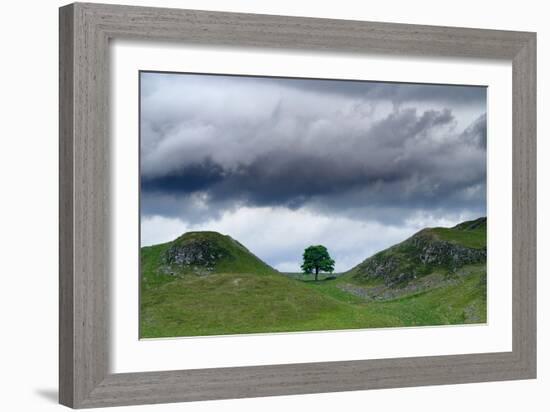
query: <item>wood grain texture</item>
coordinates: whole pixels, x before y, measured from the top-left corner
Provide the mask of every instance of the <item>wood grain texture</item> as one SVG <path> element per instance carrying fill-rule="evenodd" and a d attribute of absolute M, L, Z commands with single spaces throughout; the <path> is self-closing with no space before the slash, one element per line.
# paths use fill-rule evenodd
<path fill-rule="evenodd" d="M 536 162 L 536 37 L 534 33 L 261 15 L 76 3 L 60 9 L 60 403 L 74 408 L 265 396 L 532 378 L 536 377 Z M 513 351 L 500 353 L 335 362 L 121 374 L 109 374 L 108 332 L 109 202 L 109 153 L 108 116 L 109 40 L 117 38 L 183 42 L 187 44 L 218 45 L 357 53 L 404 54 L 437 57 L 509 59 L 513 67 Z"/>
<path fill-rule="evenodd" d="M 60 14 L 59 29 L 59 62 L 60 66 L 59 81 L 59 131 L 60 135 L 59 152 L 59 263 L 60 268 L 59 279 L 59 401 L 65 404 L 73 404 L 73 391 L 74 373 L 73 360 L 74 356 L 73 345 L 74 332 L 73 323 L 74 308 L 73 303 L 73 234 L 74 230 L 73 221 L 73 185 L 73 113 L 74 109 L 73 90 L 73 54 L 74 20 L 66 10 Z"/>
<path fill-rule="evenodd" d="M 106 310 L 108 290 L 106 269 L 109 263 L 107 218 L 108 176 L 107 113 L 108 102 L 107 65 L 107 39 L 96 30 L 96 23 L 87 18 L 85 8 L 74 5 L 60 9 L 62 57 L 60 91 L 62 109 L 60 113 L 61 171 L 64 187 L 61 191 L 62 203 L 66 204 L 62 210 L 60 220 L 62 243 L 60 265 L 61 304 L 60 347 L 61 358 L 60 373 L 64 385 L 60 390 L 60 402 L 76 406 L 86 399 L 94 388 L 105 379 L 107 368 L 107 321 Z M 65 238 L 65 231 L 70 231 L 69 237 Z"/>
<path fill-rule="evenodd" d="M 518 352 L 523 365 L 535 376 L 536 372 L 536 207 L 536 37 L 532 36 L 525 44 L 513 59 L 513 252 L 513 351 Z"/>

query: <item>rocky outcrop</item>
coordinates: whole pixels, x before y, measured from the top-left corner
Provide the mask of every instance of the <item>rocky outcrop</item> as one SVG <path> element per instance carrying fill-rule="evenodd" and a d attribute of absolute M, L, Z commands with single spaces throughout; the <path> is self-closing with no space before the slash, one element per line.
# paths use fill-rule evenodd
<path fill-rule="evenodd" d="M 170 267 L 175 266 L 183 270 L 188 269 L 197 272 L 199 267 L 201 272 L 210 272 L 214 269 L 217 262 L 224 257 L 224 251 L 215 244 L 207 239 L 194 239 L 184 243 L 174 243 L 167 249 L 163 257 L 164 263 Z"/>
<path fill-rule="evenodd" d="M 407 296 L 446 286 L 453 286 L 459 284 L 459 277 L 455 276 L 449 277 L 439 274 L 432 274 L 407 283 L 406 285 L 400 285 L 400 287 L 392 287 L 392 285 L 387 285 L 365 286 L 352 283 L 343 283 L 336 285 L 339 289 L 358 297 L 366 301 L 386 301 Z"/>
<path fill-rule="evenodd" d="M 431 239 L 427 236 L 417 236 L 410 239 L 411 244 L 417 249 L 418 260 L 424 264 L 441 266 L 445 266 L 454 271 L 458 268 L 468 264 L 479 263 L 485 262 L 487 253 L 486 248 L 480 249 L 468 248 L 454 243 Z"/>
<path fill-rule="evenodd" d="M 422 274 L 420 269 L 422 269 L 421 266 L 414 267 L 409 262 L 405 262 L 396 256 L 390 256 L 384 255 L 376 256 L 376 255 L 359 265 L 354 276 L 355 280 L 363 281 L 375 279 L 382 279 L 386 285 L 390 285 L 399 283 L 403 283 L 413 279 Z"/>
<path fill-rule="evenodd" d="M 244 246 L 230 236 L 212 231 L 193 231 L 184 233 L 173 241 L 158 245 L 144 248 L 144 254 L 150 255 L 149 262 L 154 261 L 154 269 L 150 263 L 148 270 L 153 270 L 162 275 L 169 275 L 177 277 L 191 275 L 205 276 L 215 273 L 266 273 L 279 273 L 252 253 Z"/>
<path fill-rule="evenodd" d="M 420 232 L 403 242 L 393 247 L 379 253 L 366 260 L 352 270 L 354 280 L 365 281 L 376 279 L 382 279 L 386 285 L 404 284 L 419 277 L 431 273 L 437 268 L 449 273 L 454 273 L 460 268 L 466 265 L 486 262 L 487 254 L 486 248 L 470 248 L 457 243 L 441 240 L 428 229 Z"/>

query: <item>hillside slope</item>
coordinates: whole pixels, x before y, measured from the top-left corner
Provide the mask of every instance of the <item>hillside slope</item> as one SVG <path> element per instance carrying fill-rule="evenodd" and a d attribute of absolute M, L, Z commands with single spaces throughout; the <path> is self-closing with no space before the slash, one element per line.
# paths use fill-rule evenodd
<path fill-rule="evenodd" d="M 229 236 L 214 232 L 187 232 L 172 242 L 141 248 L 140 338 L 229 334 L 320 329 L 325 329 L 325 314 L 343 316 L 348 309 L 338 301 L 310 289 L 302 283 L 286 278 L 253 254 L 243 245 Z"/>
<path fill-rule="evenodd" d="M 142 276 L 149 280 L 158 275 L 180 276 L 186 274 L 206 275 L 214 273 L 251 273 L 266 274 L 278 272 L 253 254 L 243 245 L 229 236 L 215 232 L 204 231 L 200 232 L 188 232 L 171 242 L 153 246 L 145 247 L 141 249 Z"/>
<path fill-rule="evenodd" d="M 387 286 L 396 286 L 430 274 L 434 272 L 441 272 L 447 274 L 455 273 L 466 265 L 484 264 L 486 260 L 486 217 L 464 222 L 451 228 L 430 228 L 424 229 L 402 242 L 378 253 L 367 259 L 346 273 L 345 278 L 359 283 L 382 282 Z"/>
<path fill-rule="evenodd" d="M 397 245 L 373 256 L 342 276 L 316 281 L 295 279 L 281 274 L 262 261 L 236 240 L 215 232 L 188 232 L 172 242 L 141 248 L 140 319 L 140 337 L 144 338 L 328 330 L 387 327 L 481 323 L 486 321 L 485 219 L 476 221 L 466 222 L 455 227 L 426 229 Z"/>

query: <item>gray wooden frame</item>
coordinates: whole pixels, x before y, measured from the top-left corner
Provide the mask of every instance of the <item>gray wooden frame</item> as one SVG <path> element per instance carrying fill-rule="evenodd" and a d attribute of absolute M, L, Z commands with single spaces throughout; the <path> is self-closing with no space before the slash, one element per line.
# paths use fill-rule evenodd
<path fill-rule="evenodd" d="M 320 19 L 77 3 L 60 8 L 60 325 L 60 403 L 75 408 L 296 394 L 535 378 L 536 372 L 536 33 Z M 505 59 L 513 63 L 513 347 L 511 352 L 262 366 L 116 374 L 109 374 L 108 325 L 108 280 L 109 242 L 108 185 L 109 167 L 108 120 L 109 39 L 138 39 L 303 50 L 317 50 Z"/>

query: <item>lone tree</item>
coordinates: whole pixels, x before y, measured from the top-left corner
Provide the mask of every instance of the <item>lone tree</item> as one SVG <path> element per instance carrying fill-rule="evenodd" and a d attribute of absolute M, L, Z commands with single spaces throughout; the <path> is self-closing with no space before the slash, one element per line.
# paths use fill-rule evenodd
<path fill-rule="evenodd" d="M 319 280 L 318 279 L 318 273 L 321 271 L 332 273 L 334 270 L 334 260 L 330 256 L 326 248 L 326 247 L 319 245 L 315 246 L 310 246 L 306 248 L 303 254 L 303 263 L 301 266 L 302 271 L 308 274 L 315 273 L 315 281 Z"/>

